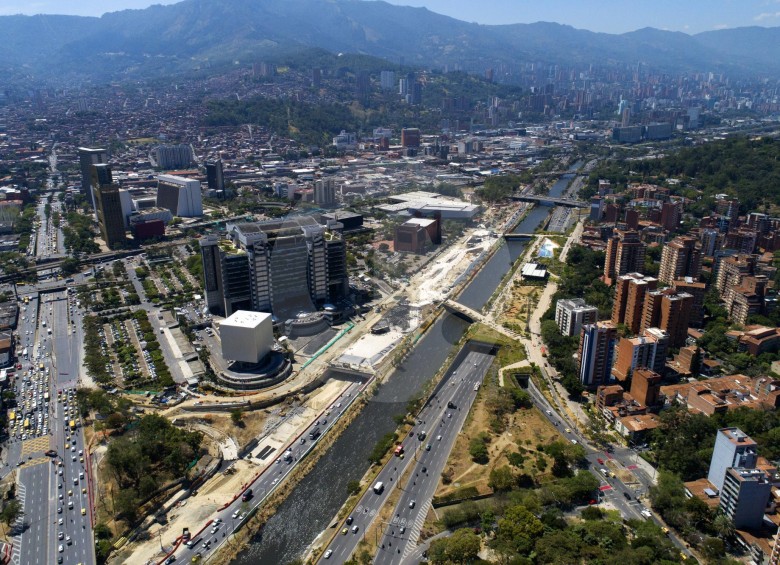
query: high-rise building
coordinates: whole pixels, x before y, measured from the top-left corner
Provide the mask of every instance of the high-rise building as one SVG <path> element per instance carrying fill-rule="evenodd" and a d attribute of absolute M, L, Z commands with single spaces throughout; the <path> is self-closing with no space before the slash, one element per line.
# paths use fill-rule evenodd
<path fill-rule="evenodd" d="M 704 314 L 704 299 L 707 288 L 705 283 L 701 282 L 697 282 L 691 277 L 684 277 L 684 278 L 673 281 L 672 286 L 676 291 L 691 294 L 693 298 L 689 323 L 691 327 L 700 328 L 703 326 Z"/>
<path fill-rule="evenodd" d="M 682 213 L 682 204 L 679 202 L 663 202 L 661 209 L 661 225 L 663 229 L 669 232 L 674 232 L 678 228 Z"/>
<path fill-rule="evenodd" d="M 366 97 L 370 92 L 370 76 L 368 70 L 359 70 L 356 75 L 356 95 L 360 98 Z"/>
<path fill-rule="evenodd" d="M 648 291 L 655 290 L 658 282 L 655 278 L 637 273 L 628 273 L 617 278 L 615 299 L 613 303 L 612 320 L 614 324 L 625 324 L 632 334 L 637 334 L 640 330 L 645 295 Z"/>
<path fill-rule="evenodd" d="M 610 370 L 612 366 L 614 346 L 617 335 L 616 327 L 609 320 L 592 324 L 587 324 L 582 327 L 578 352 L 580 381 L 585 387 L 594 389 L 609 382 L 610 378 Z"/>
<path fill-rule="evenodd" d="M 380 85 L 383 90 L 392 90 L 395 85 L 395 75 L 394 71 L 388 70 L 383 70 L 380 74 Z"/>
<path fill-rule="evenodd" d="M 649 328 L 656 327 L 666 332 L 669 336 L 669 347 L 676 348 L 685 345 L 693 300 L 693 296 L 689 294 L 678 292 L 673 289 L 649 291 L 645 296 L 642 320 L 640 331 L 644 331 Z"/>
<path fill-rule="evenodd" d="M 766 294 L 769 282 L 765 275 L 757 275 L 755 276 L 746 276 L 742 278 L 740 284 L 736 286 L 728 286 L 724 295 L 724 305 L 732 321 L 742 325 L 746 324 L 750 316 L 754 314 L 763 314 L 765 309 L 765 302 Z"/>
<path fill-rule="evenodd" d="M 610 374 L 620 381 L 625 381 L 637 368 L 648 368 L 659 374 L 663 372 L 668 346 L 668 335 L 658 328 L 648 328 L 642 336 L 631 338 L 621 338 L 617 344 L 616 360 Z"/>
<path fill-rule="evenodd" d="M 579 335 L 584 324 L 596 323 L 598 316 L 598 308 L 587 305 L 583 299 L 579 298 L 558 300 L 556 304 L 556 313 L 555 320 L 562 335 L 569 336 Z"/>
<path fill-rule="evenodd" d="M 207 161 L 205 165 L 206 169 L 207 182 L 207 186 L 210 192 L 212 191 L 223 196 L 225 187 L 224 181 L 223 164 L 221 159 L 213 161 Z"/>
<path fill-rule="evenodd" d="M 638 232 L 631 230 L 616 230 L 616 235 L 609 239 L 606 251 L 606 257 L 604 269 L 604 281 L 607 285 L 611 285 L 617 277 L 632 272 L 640 272 L 644 271 L 645 245 L 640 239 Z"/>
<path fill-rule="evenodd" d="M 104 164 L 92 165 L 92 190 L 95 200 L 95 207 L 97 219 L 103 239 L 110 250 L 125 243 L 125 219 L 122 208 L 122 204 L 119 186 L 111 182 L 112 175 L 109 166 Z"/>
<path fill-rule="evenodd" d="M 156 207 L 168 209 L 174 216 L 185 217 L 198 217 L 203 215 L 200 181 L 172 175 L 160 175 L 156 178 L 158 182 Z"/>
<path fill-rule="evenodd" d="M 401 131 L 401 143 L 402 147 L 407 147 L 416 148 L 420 147 L 421 138 L 420 134 L 420 130 L 417 128 L 403 128 Z"/>
<path fill-rule="evenodd" d="M 725 473 L 724 479 L 720 494 L 720 510 L 731 519 L 735 529 L 742 529 L 755 530 L 761 528 L 771 494 L 772 485 L 763 471 L 754 469 L 728 468 Z"/>
<path fill-rule="evenodd" d="M 707 479 L 720 490 L 723 486 L 724 477 L 727 469 L 732 467 L 750 469 L 755 468 L 757 459 L 757 444 L 748 436 L 737 427 L 719 429 L 716 435 L 716 439 Z"/>
<path fill-rule="evenodd" d="M 336 204 L 336 183 L 334 177 L 327 177 L 315 181 L 314 192 L 314 199 L 315 203 L 321 206 L 329 207 Z"/>
<path fill-rule="evenodd" d="M 651 370 L 644 368 L 639 368 L 633 372 L 630 391 L 631 396 L 640 404 L 648 407 L 652 407 L 658 404 L 660 395 L 661 376 L 657 373 Z"/>
<path fill-rule="evenodd" d="M 699 239 L 702 246 L 701 250 L 703 255 L 709 257 L 714 256 L 716 249 L 720 248 L 722 237 L 719 230 L 710 228 L 704 228 L 699 231 Z"/>
<path fill-rule="evenodd" d="M 694 237 L 682 236 L 674 239 L 663 247 L 658 278 L 661 284 L 671 286 L 674 280 L 685 277 L 691 277 L 697 280 L 701 271 L 702 253 L 698 242 Z"/>
<path fill-rule="evenodd" d="M 755 230 L 748 228 L 741 227 L 734 230 L 730 230 L 725 236 L 724 247 L 738 251 L 740 253 L 751 254 L 755 249 L 758 238 L 758 234 Z"/>
<path fill-rule="evenodd" d="M 86 198 L 90 206 L 94 208 L 94 199 L 92 187 L 92 165 L 101 164 L 106 164 L 108 161 L 108 155 L 106 149 L 79 147 L 78 151 L 81 175 L 81 192 Z"/>
<path fill-rule="evenodd" d="M 740 254 L 722 258 L 717 264 L 717 269 L 715 273 L 715 286 L 719 293 L 721 298 L 725 298 L 727 290 L 731 287 L 735 287 L 740 285 L 744 277 L 754 275 L 757 263 L 757 257 L 753 255 Z"/>
<path fill-rule="evenodd" d="M 192 147 L 188 144 L 178 144 L 174 145 L 161 145 L 154 148 L 154 155 L 157 163 L 157 167 L 166 170 L 185 168 L 190 166 L 194 163 Z"/>
<path fill-rule="evenodd" d="M 227 224 L 227 239 L 220 241 L 212 236 L 201 240 L 201 247 L 207 303 L 212 312 L 227 316 L 238 309 L 271 312 L 280 318 L 292 317 L 302 312 L 312 312 L 320 305 L 341 299 L 347 292 L 346 250 L 343 239 L 337 234 L 326 230 L 310 217 L 297 217 L 290 219 L 257 223 Z"/>

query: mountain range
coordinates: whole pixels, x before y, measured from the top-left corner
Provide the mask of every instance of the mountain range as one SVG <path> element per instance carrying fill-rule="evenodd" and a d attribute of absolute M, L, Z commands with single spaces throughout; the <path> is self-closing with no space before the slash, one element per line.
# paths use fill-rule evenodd
<path fill-rule="evenodd" d="M 724 72 L 734 76 L 780 76 L 780 28 L 749 27 L 706 32 L 694 35 L 648 28 L 622 34 L 597 33 L 554 23 L 487 25 L 468 23 L 420 8 L 398 6 L 379 1 L 353 0 L 185 0 L 176 4 L 108 13 L 99 18 L 51 15 L 0 16 L 0 70 L 7 77 L 26 76 L 56 82 L 77 80 L 135 78 L 224 64 L 237 60 L 246 62 L 269 59 L 307 48 L 364 54 L 424 67 L 458 64 L 467 69 L 478 70 L 504 63 L 532 62 L 546 64 L 584 63 L 630 65 L 641 63 L 666 72 L 697 71 Z"/>

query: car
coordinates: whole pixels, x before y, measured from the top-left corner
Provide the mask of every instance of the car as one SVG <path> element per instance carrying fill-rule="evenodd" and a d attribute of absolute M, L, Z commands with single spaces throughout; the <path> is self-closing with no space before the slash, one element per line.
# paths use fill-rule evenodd
<path fill-rule="evenodd" d="M 632 499 L 631 495 L 627 492 L 623 492 L 623 496 L 628 500 L 632 500 Z"/>
<path fill-rule="evenodd" d="M 349 516 L 346 520 L 346 524 L 349 525 L 351 525 L 353 521 L 353 516 Z"/>
<path fill-rule="evenodd" d="M 73 509 L 73 502 L 72 500 L 68 502 L 68 507 L 69 509 Z"/>
<path fill-rule="evenodd" d="M 600 471 L 602 474 L 608 477 L 609 475 L 609 471 L 607 469 L 603 468 L 601 468 Z"/>
<path fill-rule="evenodd" d="M 237 510 L 232 514 L 231 518 L 234 519 L 238 518 L 239 514 L 240 516 L 240 512 L 241 511 Z"/>
<path fill-rule="evenodd" d="M 422 473 L 427 473 L 427 467 L 423 466 L 421 470 Z"/>
<path fill-rule="evenodd" d="M 571 433 L 571 429 L 569 428 L 565 428 L 565 432 L 567 433 Z"/>
<path fill-rule="evenodd" d="M 348 528 L 344 527 L 346 528 L 343 528 L 341 533 L 343 534 L 341 535 L 346 535 L 348 532 Z"/>
<path fill-rule="evenodd" d="M 63 544 L 59 544 L 58 549 L 58 550 L 60 553 L 64 552 L 64 548 Z"/>
<path fill-rule="evenodd" d="M 84 516 L 86 515 L 86 509 L 82 507 L 81 510 L 81 515 Z"/>
<path fill-rule="evenodd" d="M 669 528 L 664 526 L 663 528 L 662 526 L 662 530 L 665 535 L 668 535 L 670 532 Z"/>
<path fill-rule="evenodd" d="M 437 441 L 441 441 L 442 437 L 443 436 L 439 435 L 437 437 Z"/>
<path fill-rule="evenodd" d="M 67 535 L 65 540 L 67 545 L 71 545 L 72 543 L 72 541 L 71 536 Z"/>
<path fill-rule="evenodd" d="M 332 549 L 328 549 L 324 554 L 323 557 L 324 559 L 328 559 L 332 556 L 333 552 L 333 550 Z"/>
<path fill-rule="evenodd" d="M 64 538 L 64 536 L 63 532 L 59 532 L 58 535 L 58 540 L 63 540 Z"/>
<path fill-rule="evenodd" d="M 425 449 L 426 451 L 430 451 L 432 446 L 431 445 L 430 443 L 426 445 Z"/>
<path fill-rule="evenodd" d="M 215 524 L 210 530 L 211 534 L 215 534 L 219 529 L 219 524 Z"/>
<path fill-rule="evenodd" d="M 73 491 L 71 490 L 73 489 L 69 489 L 68 494 L 68 496 L 72 496 Z"/>
<path fill-rule="evenodd" d="M 59 518 L 58 521 L 58 525 L 63 525 L 63 518 Z M 83 512 L 83 509 L 82 510 Z"/>
<path fill-rule="evenodd" d="M 405 527 L 403 526 L 402 525 L 399 531 L 400 534 L 404 534 L 405 532 Z"/>
<path fill-rule="evenodd" d="M 57 512 L 59 514 L 61 514 L 63 512 L 63 508 L 62 507 L 58 507 Z"/>
<path fill-rule="evenodd" d="M 603 459 L 601 458 L 597 458 L 597 462 L 601 465 L 605 464 L 604 463 Z"/>
<path fill-rule="evenodd" d="M 353 534 L 357 534 L 359 530 L 359 527 L 356 525 L 355 524 L 352 528 L 352 532 Z"/>
<path fill-rule="evenodd" d="M 415 500 L 411 500 L 409 504 L 409 508 L 412 509 L 415 507 L 416 502 Z"/>

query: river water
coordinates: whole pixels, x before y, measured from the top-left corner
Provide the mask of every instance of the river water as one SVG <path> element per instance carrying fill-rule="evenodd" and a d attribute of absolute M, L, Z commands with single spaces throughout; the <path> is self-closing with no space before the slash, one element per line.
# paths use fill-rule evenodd
<path fill-rule="evenodd" d="M 234 560 L 234 565 L 283 565 L 299 558 L 315 538 L 326 528 L 346 499 L 348 482 L 362 478 L 369 466 L 368 456 L 379 438 L 397 428 L 392 416 L 405 412 L 407 401 L 420 395 L 425 384 L 439 369 L 468 327 L 468 323 L 456 316 L 444 313 L 431 327 L 404 362 L 394 372 L 362 411 L 317 463 L 313 469 L 296 487 L 251 542 L 249 547 Z M 478 311 L 485 305 L 513 263 L 522 253 L 527 243 L 521 240 L 505 241 L 459 296 L 457 301 Z M 532 233 L 547 216 L 552 208 L 537 205 L 515 229 L 515 233 Z M 560 196 L 574 175 L 566 174 L 553 185 L 550 196 Z M 575 171 L 582 165 L 578 161 L 569 171 Z"/>

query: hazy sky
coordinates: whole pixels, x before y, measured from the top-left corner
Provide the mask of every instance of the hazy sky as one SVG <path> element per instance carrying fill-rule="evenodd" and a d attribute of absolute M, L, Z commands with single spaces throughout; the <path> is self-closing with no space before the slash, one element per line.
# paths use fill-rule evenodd
<path fill-rule="evenodd" d="M 487 24 L 524 23 L 539 21 L 553 21 L 595 31 L 620 33 L 648 26 L 664 29 L 694 33 L 715 29 L 756 25 L 767 26 L 780 26 L 780 0 L 480 0 L 388 0 L 392 4 L 419 6 L 463 20 Z M 0 0 L 0 15 L 49 13 L 98 16 L 105 12 L 131 8 L 143 8 L 153 4 L 172 4 L 178 0 Z"/>

